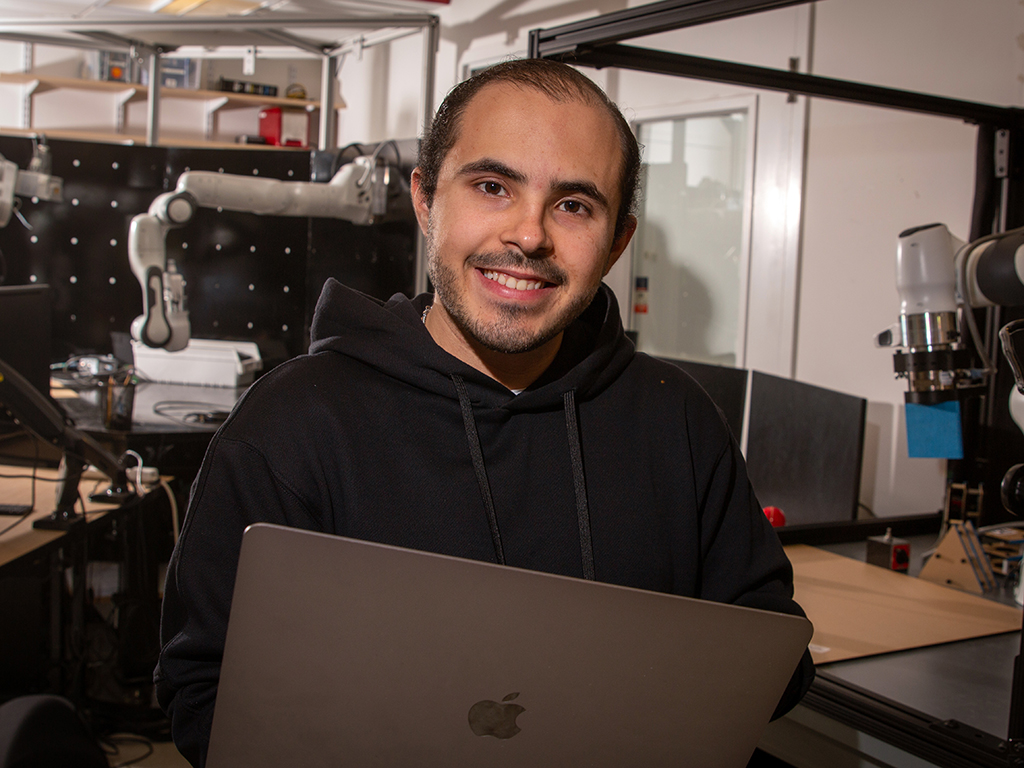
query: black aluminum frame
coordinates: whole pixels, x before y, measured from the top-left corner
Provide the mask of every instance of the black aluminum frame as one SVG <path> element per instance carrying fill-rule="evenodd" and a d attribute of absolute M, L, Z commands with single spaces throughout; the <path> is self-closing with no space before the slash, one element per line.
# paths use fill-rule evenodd
<path fill-rule="evenodd" d="M 706 23 L 794 5 L 804 4 L 812 0 L 663 0 L 663 1 L 550 28 L 534 30 L 530 36 L 530 56 L 548 58 L 567 51 L 578 45 L 603 45 L 637 37 Z"/>
<path fill-rule="evenodd" d="M 529 37 L 529 57 L 555 59 L 595 68 L 614 67 L 748 86 L 961 119 L 972 123 L 1006 129 L 1024 129 L 1024 109 L 960 100 L 933 95 L 726 61 L 692 56 L 650 48 L 620 45 L 621 41 L 686 27 L 807 3 L 812 0 L 666 0 L 552 28 L 531 30 Z"/>

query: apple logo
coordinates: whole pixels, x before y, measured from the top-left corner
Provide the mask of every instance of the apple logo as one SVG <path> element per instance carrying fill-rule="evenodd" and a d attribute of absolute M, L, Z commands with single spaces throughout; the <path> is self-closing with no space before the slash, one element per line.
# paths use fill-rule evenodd
<path fill-rule="evenodd" d="M 513 737 L 521 730 L 515 721 L 520 714 L 525 711 L 525 707 L 510 702 L 519 696 L 518 691 L 505 696 L 501 703 L 490 700 L 479 701 L 470 708 L 468 715 L 469 725 L 475 735 L 480 736 L 492 736 L 499 739 L 507 739 Z"/>

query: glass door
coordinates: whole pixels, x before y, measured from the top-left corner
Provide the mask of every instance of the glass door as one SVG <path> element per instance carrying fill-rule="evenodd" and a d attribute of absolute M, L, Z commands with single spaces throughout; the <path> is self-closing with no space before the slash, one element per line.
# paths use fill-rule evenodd
<path fill-rule="evenodd" d="M 729 366 L 744 366 L 753 166 L 753 119 L 749 107 L 637 122 L 638 137 L 644 149 L 642 202 L 632 258 L 630 323 L 640 350 L 655 355 Z"/>

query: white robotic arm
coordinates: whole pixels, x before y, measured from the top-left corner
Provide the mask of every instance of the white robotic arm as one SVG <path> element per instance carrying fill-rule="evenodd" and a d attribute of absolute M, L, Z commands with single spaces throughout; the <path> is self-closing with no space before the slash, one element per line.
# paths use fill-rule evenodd
<path fill-rule="evenodd" d="M 0 155 L 0 229 L 9 223 L 12 213 L 17 211 L 15 196 L 30 197 L 59 202 L 63 200 L 63 179 L 49 174 L 51 161 L 49 153 L 49 146 L 44 143 L 37 143 L 34 148 L 33 157 L 27 170 L 21 170 L 16 164 Z"/>
<path fill-rule="evenodd" d="M 132 323 L 132 337 L 149 346 L 174 351 L 182 349 L 189 343 L 190 329 L 184 293 L 184 281 L 173 260 L 166 257 L 166 236 L 171 229 L 185 225 L 200 206 L 266 215 L 339 218 L 361 225 L 371 224 L 375 216 L 383 214 L 389 176 L 388 165 L 377 165 L 376 157 L 361 156 L 341 168 L 328 183 L 292 182 L 211 172 L 189 171 L 180 176 L 175 190 L 156 197 L 147 213 L 135 216 L 130 225 L 128 250 L 131 267 L 143 290 L 143 314 Z"/>
<path fill-rule="evenodd" d="M 896 283 L 901 299 L 900 322 L 877 336 L 876 345 L 901 347 L 895 354 L 894 365 L 897 375 L 908 379 L 907 401 L 928 404 L 955 399 L 957 386 L 971 367 L 970 353 L 963 344 L 962 325 L 966 325 L 975 338 L 975 346 L 985 368 L 991 368 L 985 355 L 969 308 L 1024 305 L 1024 229 L 988 236 L 967 244 L 953 236 L 944 224 L 931 224 L 906 230 L 899 235 L 896 265 Z"/>
<path fill-rule="evenodd" d="M 975 320 L 973 308 L 997 306 L 1024 306 L 1024 229 L 990 235 L 966 244 L 954 237 L 943 224 L 932 224 L 907 230 L 899 235 L 896 264 L 897 286 L 901 299 L 900 322 L 877 336 L 877 346 L 895 346 L 894 366 L 897 376 L 908 379 L 905 413 L 909 456 L 933 458 L 964 458 L 960 400 L 967 387 L 979 384 L 985 375 L 994 372 Z M 1024 430 L 1024 320 L 1007 324 L 1000 332 L 1003 351 L 1012 366 L 1017 386 L 1010 392 L 1009 405 L 1010 416 Z M 1024 465 L 1016 465 L 1003 478 L 1001 492 L 1004 506 L 1016 514 L 1024 514 Z M 981 368 L 976 368 L 962 334 L 969 330 Z"/>

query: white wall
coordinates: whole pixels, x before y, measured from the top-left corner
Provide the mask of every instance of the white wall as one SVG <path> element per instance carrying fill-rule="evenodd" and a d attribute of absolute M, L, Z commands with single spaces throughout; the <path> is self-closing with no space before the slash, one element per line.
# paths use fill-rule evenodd
<path fill-rule="evenodd" d="M 463 78 L 463 70 L 474 65 L 492 63 L 508 56 L 525 56 L 529 31 L 534 28 L 572 21 L 626 8 L 625 0 L 452 0 L 450 4 L 429 9 L 441 19 L 440 39 L 437 60 L 437 81 L 432 100 L 435 107 L 451 87 Z M 362 112 L 347 111 L 339 117 L 339 143 L 378 141 L 387 138 L 419 136 L 422 126 L 420 80 L 422 53 L 422 37 L 413 36 L 364 51 L 361 57 L 346 55 L 340 69 L 341 91 L 347 103 L 363 105 Z"/>

